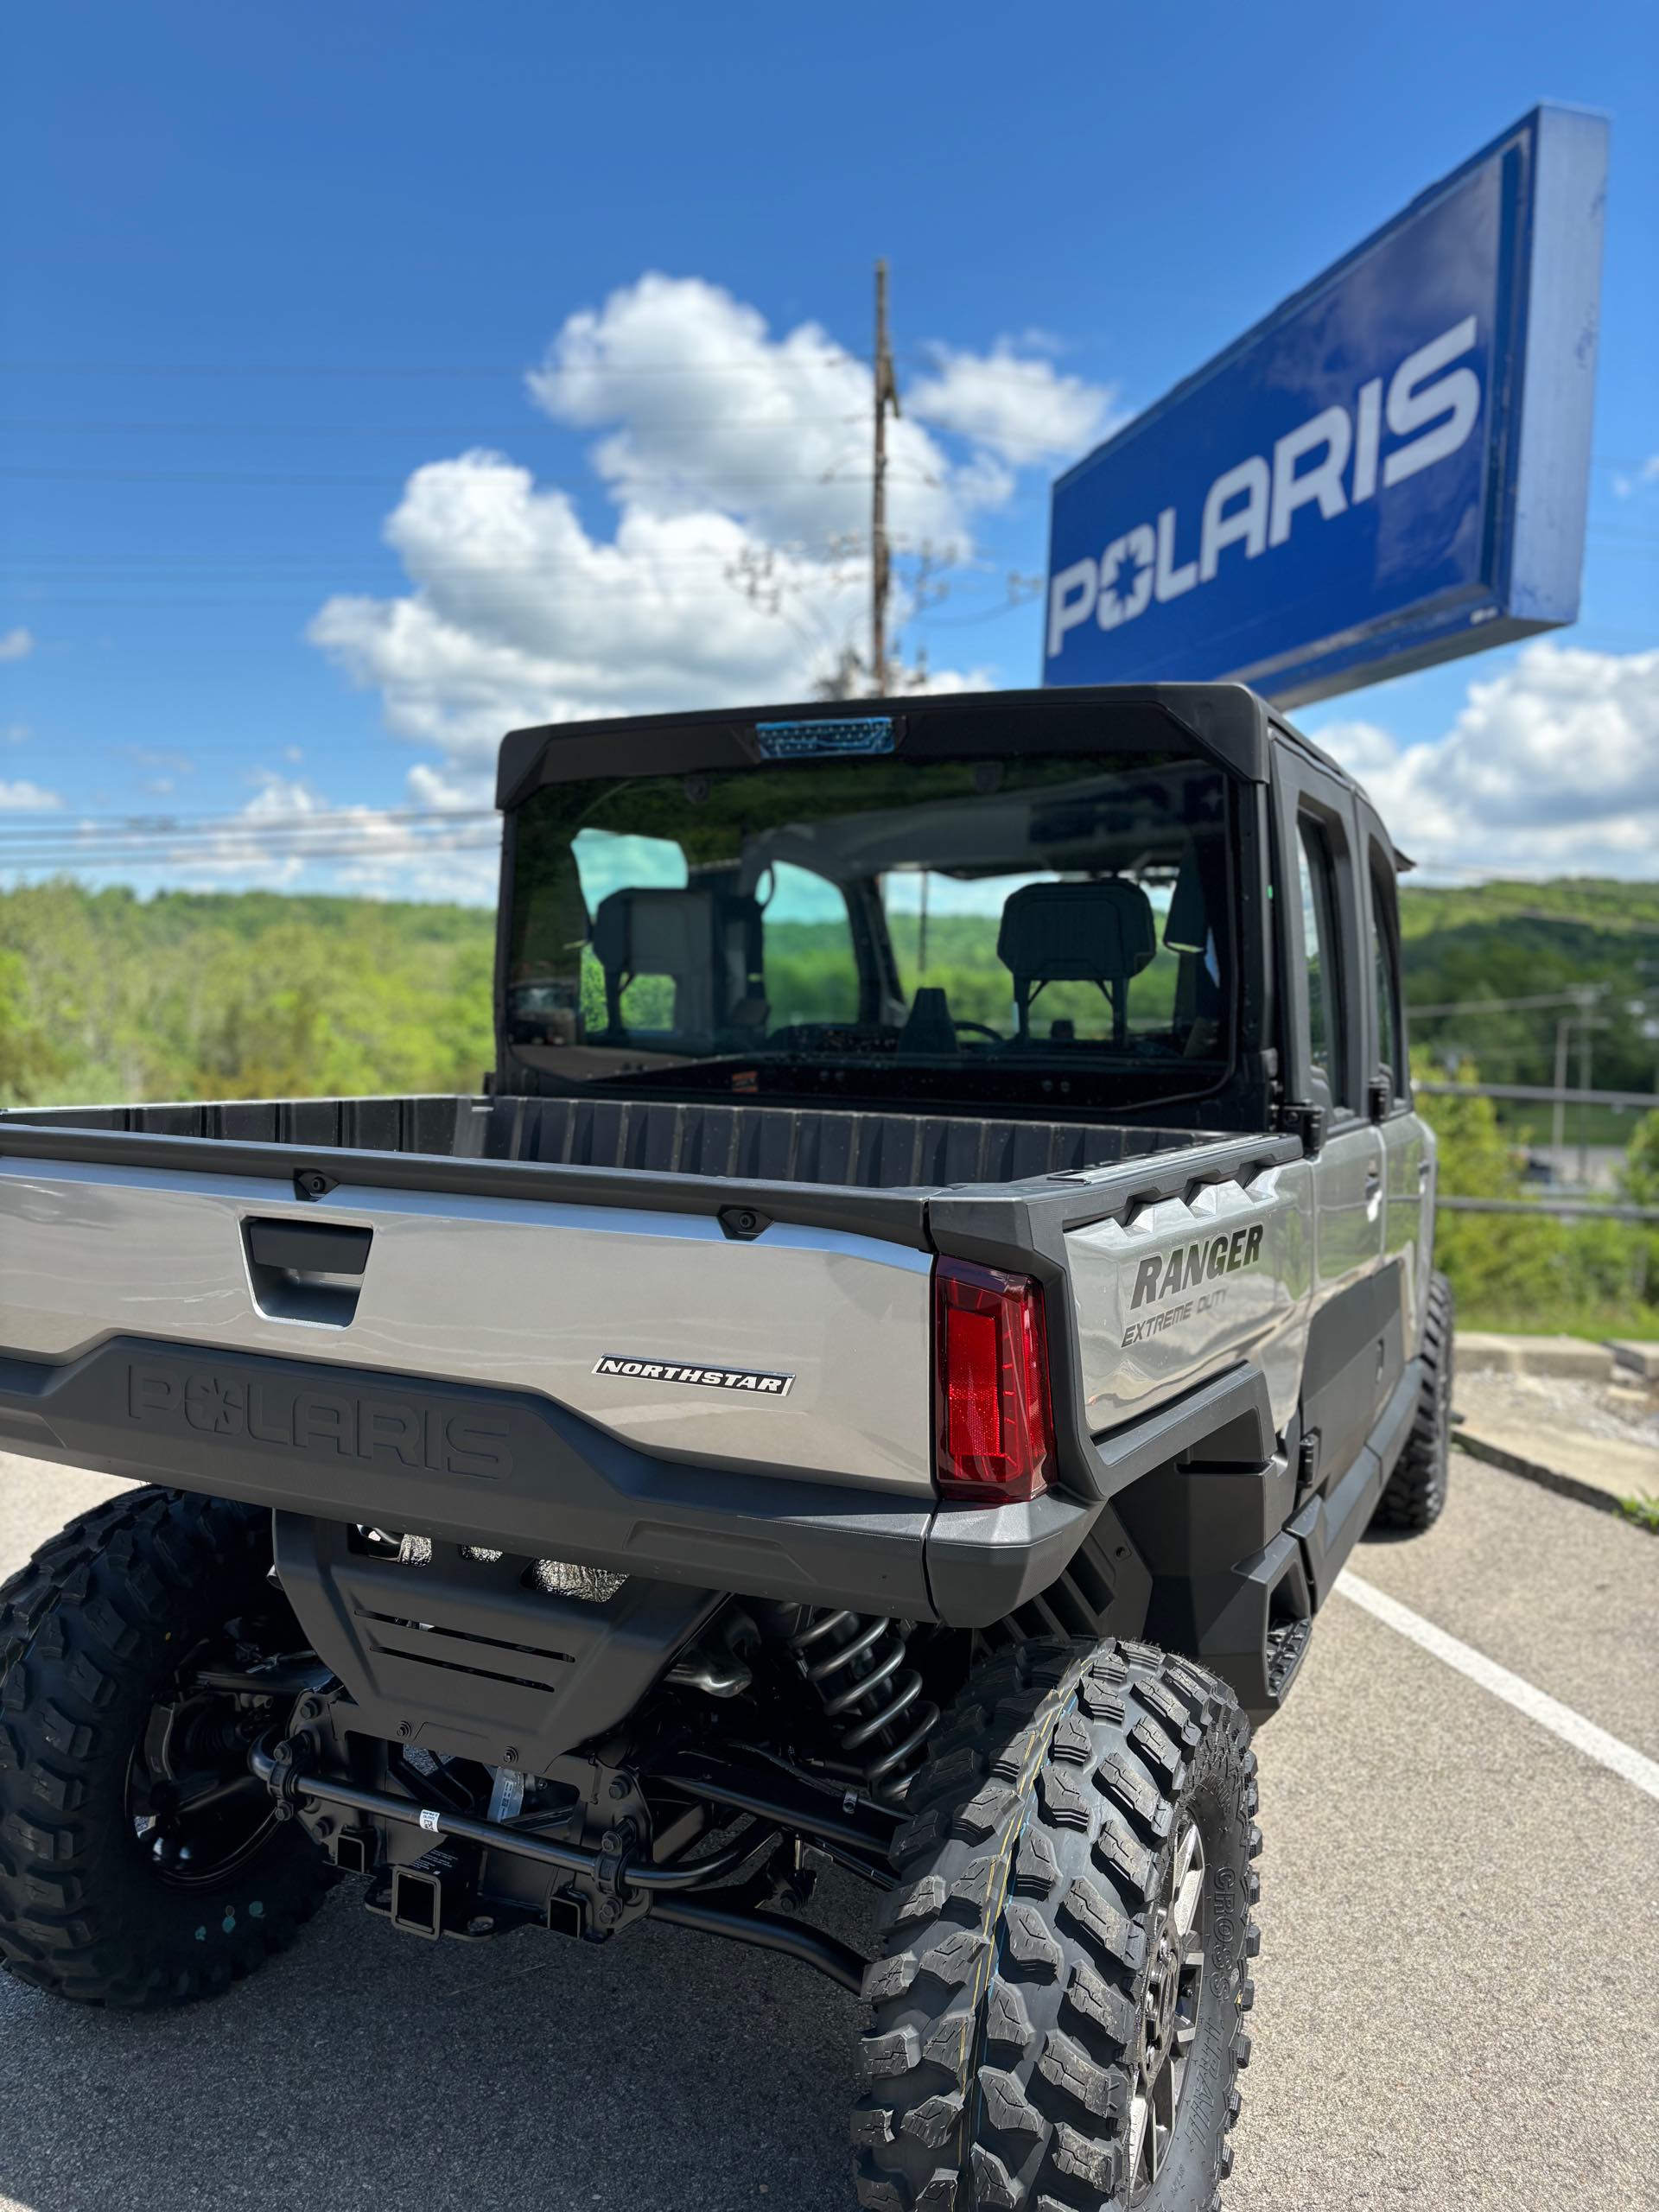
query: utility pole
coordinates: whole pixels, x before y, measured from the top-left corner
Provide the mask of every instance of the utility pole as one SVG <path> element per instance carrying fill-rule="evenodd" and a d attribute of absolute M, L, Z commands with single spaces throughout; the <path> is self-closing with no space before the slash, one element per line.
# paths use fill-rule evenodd
<path fill-rule="evenodd" d="M 1592 985 L 1573 986 L 1569 994 L 1576 1010 L 1557 1020 L 1554 1087 L 1558 1094 L 1566 1090 L 1569 1039 L 1573 1030 L 1580 1030 L 1580 1090 L 1588 1089 L 1589 1033 L 1594 1011 L 1603 995 L 1603 987 Z M 1558 1096 L 1554 1103 L 1552 1120 L 1553 1173 L 1564 1179 L 1566 1140 L 1566 1098 Z M 1586 1165 L 1581 1144 L 1580 1150 L 1580 1177 L 1582 1180 Z M 1580 1109 L 1580 1133 L 1583 1127 Z"/>
<path fill-rule="evenodd" d="M 1568 1042 L 1574 1019 L 1572 1014 L 1560 1018 L 1557 1022 L 1554 1071 L 1554 1086 L 1557 1095 L 1553 1104 L 1552 1155 L 1551 1177 L 1562 1179 L 1565 1151 L 1566 1101 L 1564 1096 L 1567 1085 Z"/>
<path fill-rule="evenodd" d="M 890 585 L 890 561 L 886 515 L 886 422 L 889 406 L 895 419 L 900 416 L 899 393 L 894 375 L 887 328 L 887 266 L 885 259 L 878 260 L 875 272 L 875 335 L 874 392 L 874 441 L 871 547 L 872 593 L 870 677 L 872 696 L 883 696 L 887 681 L 887 614 Z"/>
<path fill-rule="evenodd" d="M 1583 1020 L 1580 1033 L 1580 1090 L 1586 1093 L 1591 1088 L 1592 1028 L 1605 1025 L 1594 1022 L 1587 1014 Z M 1589 1183 L 1588 1107 L 1581 1102 L 1579 1109 L 1579 1183 L 1580 1188 L 1587 1191 Z"/>

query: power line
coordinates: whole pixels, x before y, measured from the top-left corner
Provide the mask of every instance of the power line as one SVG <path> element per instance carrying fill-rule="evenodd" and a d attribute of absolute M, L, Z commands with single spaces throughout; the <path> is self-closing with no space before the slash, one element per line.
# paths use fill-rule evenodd
<path fill-rule="evenodd" d="M 284 568 L 307 569 L 331 564 L 331 556 L 313 550 L 252 549 L 234 556 L 221 556 L 189 549 L 136 552 L 66 548 L 29 554 L 0 552 L 0 568 L 35 569 L 45 565 L 71 569 L 124 569 L 147 574 L 158 564 L 187 573 L 198 570 L 219 574 L 232 567 L 253 575 Z M 588 554 L 521 558 L 512 562 L 422 561 L 419 573 L 493 574 L 544 573 L 562 569 L 593 567 L 596 556 L 617 555 L 614 541 L 594 541 Z M 767 547 L 776 558 L 832 559 L 845 556 L 845 541 L 840 533 L 825 532 L 821 537 L 781 540 Z M 709 544 L 684 553 L 630 553 L 626 558 L 655 567 L 698 566 L 730 558 L 729 546 Z M 903 533 L 893 532 L 889 540 L 899 550 L 905 544 Z M 966 555 L 956 565 L 987 565 Z"/>
<path fill-rule="evenodd" d="M 245 864 L 258 859 L 391 856 L 443 850 L 490 849 L 499 844 L 500 826 L 493 809 L 372 810 L 341 808 L 276 817 L 87 817 L 66 821 L 61 816 L 0 825 L 0 865 L 17 868 L 140 866 L 163 861 L 175 865 Z"/>
<path fill-rule="evenodd" d="M 28 571 L 3 582 L 3 588 L 16 598 L 37 601 L 78 587 L 113 588 L 124 586 L 197 587 L 209 581 L 333 594 L 383 588 L 387 582 L 405 591 L 439 579 L 535 582 L 561 577 L 584 579 L 604 589 L 614 589 L 661 575 L 691 575 L 717 567 L 728 570 L 734 555 L 731 547 L 662 560 L 600 542 L 589 556 L 517 564 L 416 562 L 397 577 L 360 583 L 342 582 L 337 572 L 311 565 L 289 570 L 204 563 L 199 567 L 150 573 L 137 563 L 130 569 L 87 567 L 40 573 L 37 584 Z M 765 547 L 774 560 L 807 571 L 845 568 L 848 549 Z M 976 565 L 963 559 L 942 563 L 956 569 Z"/>
<path fill-rule="evenodd" d="M 185 818 L 57 815 L 56 820 L 36 817 L 29 823 L 11 823 L 0 827 L 0 853 L 26 852 L 36 847 L 64 845 L 77 842 L 104 847 L 154 842 L 178 845 L 211 843 L 225 838 L 277 838 L 288 841 L 338 834 L 458 834 L 485 827 L 498 830 L 499 817 L 493 808 L 419 810 L 347 806 L 307 812 Z"/>
<path fill-rule="evenodd" d="M 210 835 L 192 836 L 160 831 L 115 833 L 81 832 L 70 824 L 60 825 L 57 835 L 32 842 L 9 842 L 0 849 L 0 862 L 30 865 L 41 854 L 140 855 L 149 850 L 209 855 L 232 847 L 297 849 L 342 842 L 404 841 L 435 842 L 499 838 L 499 825 L 491 818 L 462 817 L 456 828 L 422 828 L 366 813 L 364 817 L 327 820 L 313 817 L 302 823 L 289 817 L 282 822 L 227 823 Z"/>
<path fill-rule="evenodd" d="M 425 837 L 407 834 L 377 835 L 365 830 L 353 836 L 338 832 L 311 840 L 295 840 L 269 836 L 226 836 L 223 840 L 190 842 L 159 838 L 127 843 L 67 842 L 62 847 L 0 853 L 0 867 L 13 868 L 94 865 L 145 866 L 162 860 L 194 866 L 269 857 L 312 857 L 350 853 L 365 855 L 496 849 L 499 833 L 437 834 Z"/>
<path fill-rule="evenodd" d="M 250 486 L 403 489 L 408 477 L 315 472 L 95 468 L 27 464 L 0 464 L 0 477 L 22 480 L 220 484 Z M 597 485 L 613 487 L 643 484 L 664 488 L 709 479 L 703 488 L 717 491 L 721 486 L 812 485 L 822 486 L 868 480 L 860 471 L 847 474 L 775 471 L 730 474 L 711 464 L 700 469 L 670 467 L 653 472 L 630 468 L 614 476 L 572 479 L 536 478 L 537 488 L 593 490 Z M 894 480 L 934 488 L 937 480 L 915 471 Z"/>
<path fill-rule="evenodd" d="M 499 824 L 424 830 L 362 820 L 327 823 L 303 837 L 272 824 L 227 829 L 214 837 L 185 838 L 162 834 L 122 836 L 82 836 L 66 827 L 59 837 L 34 846 L 13 845 L 0 850 L 0 868 L 33 868 L 43 866 L 116 865 L 143 866 L 162 860 L 194 866 L 266 857 L 297 857 L 494 849 L 499 845 Z"/>
<path fill-rule="evenodd" d="M 392 828 L 378 829 L 372 823 L 329 825 L 309 837 L 298 837 L 269 830 L 228 830 L 213 838 L 185 839 L 164 836 L 124 838 L 80 838 L 72 836 L 37 847 L 8 847 L 0 855 L 0 861 L 13 865 L 33 865 L 42 854 L 74 856 L 83 854 L 136 858 L 153 850 L 176 855 L 213 855 L 231 848 L 296 850 L 350 843 L 378 848 L 382 843 L 433 845 L 497 842 L 500 834 L 498 827 L 423 832 Z"/>
<path fill-rule="evenodd" d="M 235 889 L 237 880 L 267 868 L 280 868 L 287 880 L 314 867 L 401 867 L 430 862 L 448 865 L 474 857 L 489 861 L 499 855 L 499 845 L 345 846 L 296 855 L 276 851 L 213 857 L 162 853 L 141 858 L 63 857 L 0 870 L 0 876 L 10 875 L 15 888 L 60 878 L 75 880 L 106 874 L 124 881 L 148 875 L 163 880 L 206 879 Z"/>
<path fill-rule="evenodd" d="M 870 357 L 838 346 L 814 354 L 791 353 L 781 346 L 761 359 L 722 362 L 702 360 L 626 362 L 450 364 L 367 364 L 150 363 L 0 359 L 0 373 L 203 377 L 389 378 L 398 378 L 542 375 L 575 378 L 607 377 L 620 379 L 639 375 L 683 375 L 772 373 L 780 367 L 802 372 L 869 361 Z"/>
<path fill-rule="evenodd" d="M 141 813 L 106 813 L 77 812 L 74 819 L 104 826 L 150 830 L 173 834 L 182 829 L 213 829 L 229 822 L 245 822 L 253 818 L 245 811 L 233 815 L 191 815 L 166 810 Z M 437 807 L 411 807 L 377 810 L 377 817 L 404 823 L 493 818 L 494 809 L 454 809 Z M 270 818 L 313 821 L 354 817 L 363 810 L 348 804 Z"/>
<path fill-rule="evenodd" d="M 68 607 L 111 607 L 142 611 L 253 610 L 264 607 L 291 607 L 315 605 L 316 594 L 297 591 L 287 596 L 214 598 L 174 596 L 160 599 L 137 599 L 124 595 L 72 596 L 57 594 L 34 594 L 21 603 L 24 611 L 41 606 Z M 613 605 L 623 584 L 579 591 L 559 590 L 559 605 Z M 701 588 L 677 594 L 681 597 L 711 601 L 729 596 L 728 593 Z M 351 598 L 365 595 L 350 589 L 330 593 L 328 596 Z"/>
<path fill-rule="evenodd" d="M 0 429 L 36 435 L 92 433 L 118 435 L 363 437 L 369 435 L 407 435 L 442 437 L 521 436 L 528 430 L 588 428 L 528 413 L 511 424 L 368 423 L 356 424 L 188 423 L 74 418 L 35 419 L 8 416 L 0 419 Z M 833 413 L 744 416 L 727 411 L 713 415 L 678 415 L 652 417 L 651 429 L 710 428 L 787 433 L 801 426 L 854 425 L 863 416 L 842 409 Z"/>

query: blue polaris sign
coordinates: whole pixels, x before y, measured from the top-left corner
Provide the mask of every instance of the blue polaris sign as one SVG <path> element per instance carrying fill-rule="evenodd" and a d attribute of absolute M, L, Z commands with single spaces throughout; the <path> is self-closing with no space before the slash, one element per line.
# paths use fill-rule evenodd
<path fill-rule="evenodd" d="M 1290 705 L 1574 620 L 1577 613 L 1589 462 L 1608 126 L 1599 116 L 1541 106 L 1059 480 L 1053 489 L 1045 671 L 1048 684 L 1236 678 Z"/>

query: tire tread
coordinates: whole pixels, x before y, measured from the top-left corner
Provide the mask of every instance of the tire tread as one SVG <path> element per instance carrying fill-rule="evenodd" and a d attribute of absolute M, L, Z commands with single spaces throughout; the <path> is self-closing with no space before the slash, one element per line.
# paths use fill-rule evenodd
<path fill-rule="evenodd" d="M 262 1917 L 245 1916 L 198 1960 L 168 1952 L 157 1914 L 133 1911 L 132 1867 L 120 1859 L 129 1740 L 119 1708 L 139 1670 L 163 1664 L 169 1631 L 200 1613 L 204 1592 L 224 1592 L 239 1576 L 257 1589 L 269 1558 L 266 1516 L 250 1507 L 147 1487 L 125 1492 L 74 1520 L 0 1587 L 0 1970 L 34 1987 L 79 2003 L 134 2011 L 217 1995 L 290 1942 L 320 1902 L 333 1877 L 303 1838 L 281 1838 L 283 1868 L 262 1883 Z"/>
<path fill-rule="evenodd" d="M 1132 2073 L 1146 1958 L 1144 1913 L 1173 1830 L 1175 1805 L 1204 1761 L 1224 1779 L 1238 1908 L 1233 1928 L 1234 2028 L 1227 2036 L 1208 2207 L 1230 2161 L 1224 2138 L 1238 2115 L 1236 2077 L 1250 2048 L 1242 2024 L 1253 1994 L 1243 1964 L 1259 1947 L 1253 1922 L 1255 1783 L 1247 1724 L 1230 1689 L 1193 1665 L 1140 1643 L 1019 1645 L 982 1662 L 938 1742 L 940 1772 L 924 1767 L 905 1847 L 907 1881 L 893 1902 L 885 1951 L 865 1980 L 872 2012 L 863 2039 L 865 2088 L 852 2120 L 859 2202 L 887 2212 L 1002 2208 L 1004 2212 L 1095 2212 L 1123 2185 Z"/>
<path fill-rule="evenodd" d="M 1454 1371 L 1455 1303 L 1447 1277 L 1438 1272 L 1431 1277 L 1423 1326 L 1424 1376 L 1408 1440 L 1378 1500 L 1372 1519 L 1376 1527 L 1412 1533 L 1423 1533 L 1438 1521 L 1446 1503 L 1449 1473 L 1449 1413 Z"/>

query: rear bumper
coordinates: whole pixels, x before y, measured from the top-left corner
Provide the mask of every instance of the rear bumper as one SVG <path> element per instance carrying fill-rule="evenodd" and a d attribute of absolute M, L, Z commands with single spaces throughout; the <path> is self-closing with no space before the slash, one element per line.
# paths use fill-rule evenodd
<path fill-rule="evenodd" d="M 0 1445 L 33 1457 L 339 1522 L 365 1523 L 532 1557 L 552 1557 L 719 1592 L 803 1601 L 969 1628 L 999 1620 L 1060 1573 L 1092 1526 L 1099 1506 L 1052 1496 L 1020 1508 L 938 1510 L 916 1499 L 806 1481 L 785 1471 L 741 1471 L 652 1457 L 544 1397 L 315 1363 L 120 1336 L 63 1363 L 0 1357 Z"/>

